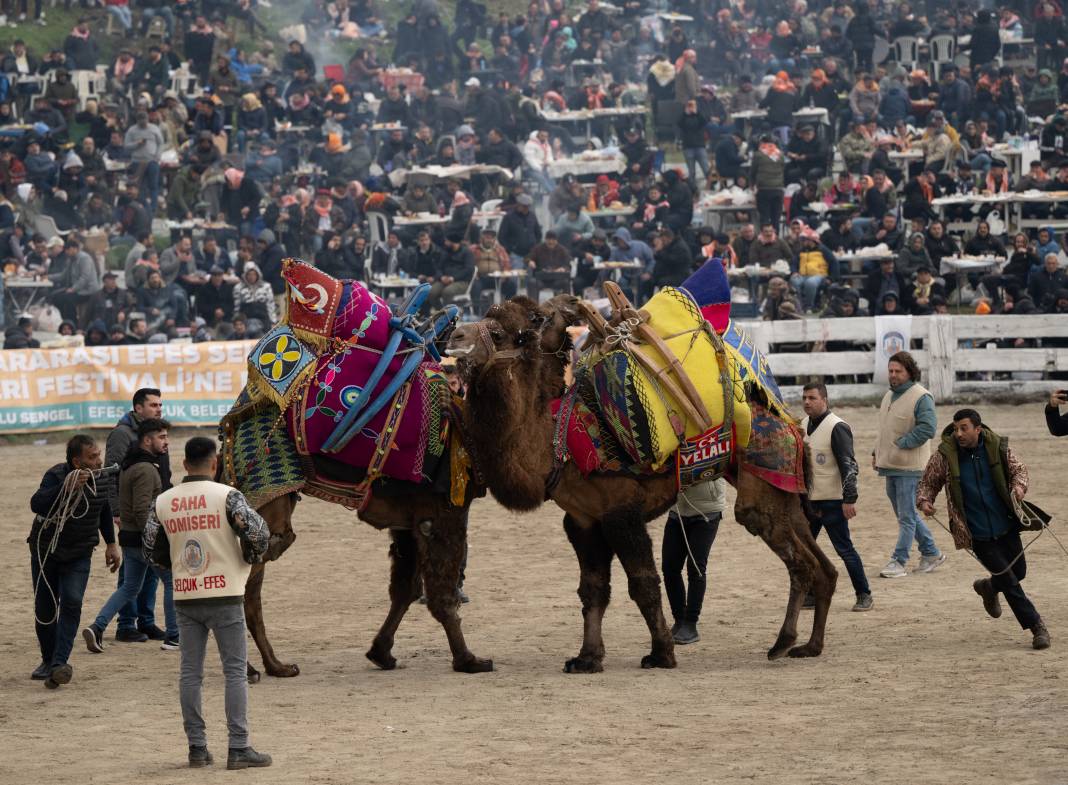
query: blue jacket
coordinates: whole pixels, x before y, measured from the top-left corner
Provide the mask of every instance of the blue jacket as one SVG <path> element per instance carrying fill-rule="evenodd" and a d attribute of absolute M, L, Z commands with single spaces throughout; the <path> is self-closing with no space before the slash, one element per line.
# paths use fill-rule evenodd
<path fill-rule="evenodd" d="M 259 64 L 251 64 L 238 59 L 238 51 L 235 46 L 226 54 L 230 61 L 230 67 L 240 84 L 245 85 L 251 84 L 253 78 L 261 75 L 264 70 L 263 66 Z"/>
<path fill-rule="evenodd" d="M 614 245 L 610 257 L 610 261 L 630 261 L 636 258 L 643 263 L 644 271 L 651 272 L 655 264 L 654 255 L 651 247 L 642 241 L 632 240 L 629 230 L 621 227 L 613 234 L 613 240 L 618 240 L 627 244 L 625 248 Z"/>

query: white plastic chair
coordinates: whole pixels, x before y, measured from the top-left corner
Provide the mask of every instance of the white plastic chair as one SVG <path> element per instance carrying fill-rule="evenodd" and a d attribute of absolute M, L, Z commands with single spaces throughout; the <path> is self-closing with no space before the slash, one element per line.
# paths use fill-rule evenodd
<path fill-rule="evenodd" d="M 84 111 L 86 103 L 89 99 L 94 99 L 99 100 L 100 94 L 100 90 L 104 82 L 97 70 L 75 70 L 71 72 L 72 80 L 76 87 L 78 92 L 79 104 L 79 109 Z"/>
<path fill-rule="evenodd" d="M 53 218 L 47 215 L 39 215 L 35 217 L 34 226 L 35 231 L 47 240 L 57 236 L 64 237 L 70 232 L 59 230 Z"/>
<path fill-rule="evenodd" d="M 378 246 L 379 243 L 385 244 L 387 240 L 389 231 L 389 222 L 388 217 L 385 213 L 374 211 L 367 214 L 370 232 L 370 240 L 369 247 L 373 248 Z"/>
<path fill-rule="evenodd" d="M 940 81 L 941 71 L 944 66 L 953 62 L 956 55 L 957 46 L 955 35 L 938 35 L 932 37 L 929 42 L 932 70 L 932 76 L 935 82 Z"/>
<path fill-rule="evenodd" d="M 912 69 L 918 61 L 919 40 L 913 36 L 902 36 L 894 40 L 893 45 L 895 56 L 895 61 L 900 65 Z"/>

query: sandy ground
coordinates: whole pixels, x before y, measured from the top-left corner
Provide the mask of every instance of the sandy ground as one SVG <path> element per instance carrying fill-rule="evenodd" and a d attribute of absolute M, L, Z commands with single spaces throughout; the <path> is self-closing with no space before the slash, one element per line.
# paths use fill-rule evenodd
<path fill-rule="evenodd" d="M 198 783 L 233 776 L 266 783 L 628 783 L 660 781 L 734 783 L 1067 783 L 1068 560 L 1047 535 L 1030 550 L 1027 587 L 1052 631 L 1054 648 L 1036 653 L 1009 613 L 997 621 L 987 618 L 970 585 L 981 570 L 965 552 L 953 552 L 943 569 L 893 582 L 876 577 L 893 547 L 896 530 L 881 484 L 868 469 L 862 472 L 861 511 L 852 528 L 873 585 L 875 611 L 851 614 L 852 590 L 842 569 L 824 656 L 816 660 L 767 662 L 764 655 L 780 624 L 787 591 L 786 571 L 767 549 L 727 516 L 714 550 L 700 644 L 680 649 L 677 671 L 641 671 L 637 662 L 648 650 L 647 632 L 615 565 L 615 599 L 606 620 L 607 671 L 597 676 L 564 675 L 560 667 L 579 648 L 581 629 L 576 564 L 554 505 L 519 517 L 484 499 L 473 508 L 465 629 L 474 652 L 496 660 L 497 672 L 481 675 L 453 674 L 443 633 L 422 606 L 415 606 L 400 630 L 395 651 L 402 668 L 388 673 L 376 670 L 362 657 L 387 608 L 387 538 L 325 502 L 303 501 L 296 512 L 297 543 L 267 574 L 265 614 L 276 651 L 303 669 L 295 680 L 269 679 L 251 688 L 250 715 L 254 746 L 275 755 L 275 766 L 252 774 L 226 774 L 221 677 L 214 657 L 206 684 L 206 712 L 217 765 L 199 773 L 182 768 L 186 750 L 176 692 L 177 656 L 150 644 L 111 644 L 102 655 L 89 655 L 79 638 L 73 654 L 74 682 L 52 693 L 27 677 L 37 662 L 25 535 L 29 527 L 28 500 L 44 470 L 62 456 L 59 445 L 0 447 L 6 491 L 0 501 L 0 655 L 8 666 L 0 678 L 0 783 Z M 1039 404 L 987 409 L 988 423 L 1010 438 L 1031 472 L 1033 500 L 1062 515 L 1065 442 L 1047 436 Z M 82 618 L 90 621 L 113 585 L 98 550 Z M 842 409 L 865 456 L 873 442 L 874 409 Z M 947 533 L 935 532 L 940 546 L 952 549 Z M 661 524 L 650 526 L 658 550 Z"/>

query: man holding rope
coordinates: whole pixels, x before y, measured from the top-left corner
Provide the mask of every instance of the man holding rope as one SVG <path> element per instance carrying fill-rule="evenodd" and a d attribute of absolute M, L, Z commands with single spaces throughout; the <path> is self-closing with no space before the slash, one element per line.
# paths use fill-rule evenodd
<path fill-rule="evenodd" d="M 1022 628 L 1032 631 L 1034 649 L 1047 649 L 1051 644 L 1049 633 L 1036 609 L 1020 585 L 1026 574 L 1026 565 L 1015 508 L 1026 496 L 1029 481 L 1027 469 L 1008 446 L 1008 440 L 983 425 L 979 413 L 971 408 L 954 413 L 953 424 L 943 431 L 941 444 L 928 462 L 918 487 L 916 505 L 928 517 L 935 514 L 933 502 L 942 488 L 946 486 L 950 532 L 958 549 L 969 549 L 981 564 L 992 573 L 991 577 L 976 580 L 972 586 L 982 600 L 987 613 L 995 619 L 1003 613 L 997 594 L 1003 594 Z"/>
<path fill-rule="evenodd" d="M 97 484 L 102 461 L 100 448 L 90 436 L 78 433 L 69 440 L 66 447 L 66 461 L 49 469 L 30 501 L 31 510 L 36 514 L 28 540 L 31 556 L 31 573 L 34 585 L 36 628 L 42 659 L 30 678 L 43 681 L 48 689 L 71 682 L 73 671 L 68 661 L 79 626 L 83 599 L 90 573 L 92 553 L 102 535 L 106 544 L 105 561 L 111 572 L 115 572 L 121 562 L 106 488 Z"/>

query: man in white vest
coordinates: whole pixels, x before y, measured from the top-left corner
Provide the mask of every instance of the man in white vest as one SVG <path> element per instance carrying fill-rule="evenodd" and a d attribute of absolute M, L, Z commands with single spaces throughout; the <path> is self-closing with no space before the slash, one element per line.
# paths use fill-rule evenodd
<path fill-rule="evenodd" d="M 873 467 L 886 481 L 886 491 L 899 524 L 899 536 L 891 559 L 879 575 L 885 578 L 900 578 L 909 575 L 907 567 L 912 541 L 917 540 L 921 556 L 916 571 L 931 572 L 945 562 L 946 556 L 939 550 L 928 528 L 919 515 L 916 506 L 917 486 L 931 454 L 930 441 L 936 433 L 937 419 L 933 398 L 929 392 L 919 384 L 920 371 L 914 357 L 902 350 L 888 360 L 889 391 L 885 394 L 880 407 L 875 447 L 873 454 Z"/>
<path fill-rule="evenodd" d="M 857 598 L 852 610 L 857 612 L 870 611 L 873 606 L 873 599 L 861 558 L 851 540 L 848 521 L 856 515 L 858 467 L 854 455 L 853 436 L 849 425 L 830 410 L 826 385 L 815 382 L 804 385 L 802 403 L 806 415 L 801 424 L 805 434 L 805 442 L 809 449 L 810 467 L 808 498 L 818 518 L 810 523 L 813 538 L 818 537 L 820 530 L 825 528 L 835 550 L 845 565 Z"/>
<path fill-rule="evenodd" d="M 184 464 L 187 474 L 183 483 L 159 495 L 144 532 L 144 554 L 155 565 L 173 574 L 175 604 L 180 628 L 181 671 L 179 684 L 184 726 L 188 739 L 190 768 L 212 764 L 201 707 L 204 659 L 209 631 L 215 636 L 225 674 L 225 704 L 229 737 L 228 769 L 271 766 L 271 756 L 257 752 L 249 745 L 247 719 L 246 631 L 243 598 L 251 564 L 261 560 L 269 545 L 269 527 L 238 490 L 213 481 L 217 466 L 216 444 L 206 437 L 195 437 L 186 443 Z"/>

